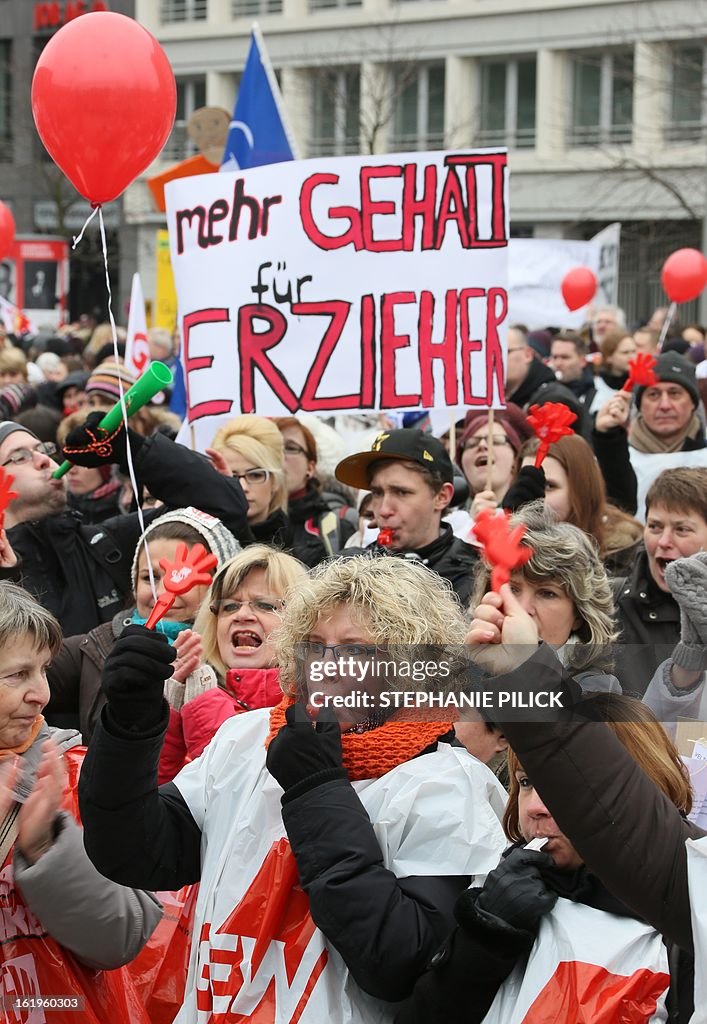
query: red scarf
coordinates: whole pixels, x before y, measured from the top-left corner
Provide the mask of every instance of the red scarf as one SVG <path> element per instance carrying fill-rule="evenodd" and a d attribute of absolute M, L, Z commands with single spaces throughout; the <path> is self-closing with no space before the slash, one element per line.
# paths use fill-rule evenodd
<path fill-rule="evenodd" d="M 367 780 L 381 777 L 394 768 L 412 759 L 452 729 L 452 722 L 408 722 L 388 721 L 379 727 L 364 733 L 351 732 L 342 734 L 342 761 L 351 781 Z M 286 697 L 270 712 L 270 731 L 266 741 L 266 748 L 286 722 L 285 714 L 287 707 L 295 703 L 294 699 Z"/>

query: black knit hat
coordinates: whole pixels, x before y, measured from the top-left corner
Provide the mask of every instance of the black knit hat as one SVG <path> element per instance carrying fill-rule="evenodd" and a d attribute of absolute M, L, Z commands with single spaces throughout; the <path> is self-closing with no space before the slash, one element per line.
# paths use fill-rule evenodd
<path fill-rule="evenodd" d="M 676 352 L 661 352 L 654 369 L 659 383 L 676 383 L 683 387 L 689 394 L 695 407 L 699 404 L 700 397 L 696 381 L 695 365 Z M 642 398 L 646 388 L 640 386 L 636 391 L 636 405 L 640 409 Z"/>
<path fill-rule="evenodd" d="M 0 422 L 0 446 L 8 436 L 14 432 L 19 431 L 27 433 L 32 437 L 36 438 L 36 435 L 26 427 L 17 422 L 8 420 Z"/>
<path fill-rule="evenodd" d="M 335 468 L 335 475 L 338 480 L 351 486 L 367 490 L 370 485 L 370 468 L 375 462 L 390 459 L 414 462 L 430 470 L 439 472 L 444 482 L 452 483 L 454 474 L 451 460 L 442 443 L 431 434 L 417 429 L 399 429 L 380 433 L 375 439 L 370 451 L 357 453 L 341 461 Z"/>

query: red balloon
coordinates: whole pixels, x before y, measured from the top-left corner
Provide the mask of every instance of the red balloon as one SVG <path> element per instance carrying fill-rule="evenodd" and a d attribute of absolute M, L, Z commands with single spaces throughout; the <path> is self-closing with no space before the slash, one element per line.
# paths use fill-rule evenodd
<path fill-rule="evenodd" d="M 561 285 L 562 296 L 569 310 L 573 311 L 581 308 L 589 303 L 595 295 L 598 285 L 597 279 L 594 273 L 587 267 L 580 266 L 572 269 L 565 276 Z"/>
<path fill-rule="evenodd" d="M 0 260 L 6 258 L 11 252 L 15 236 L 15 223 L 14 218 L 10 210 L 4 203 L 0 201 Z"/>
<path fill-rule="evenodd" d="M 69 22 L 50 39 L 36 65 L 31 91 L 32 110 L 37 130 L 49 154 L 79 192 L 95 206 L 116 199 L 150 164 L 163 148 L 173 126 L 176 109 L 176 86 L 171 66 L 161 46 L 147 30 L 131 18 L 112 12 L 91 12 Z"/>
<path fill-rule="evenodd" d="M 671 301 L 676 303 L 687 302 L 697 298 L 702 292 L 707 282 L 707 262 L 704 256 L 700 251 L 690 248 L 683 248 L 672 253 L 666 260 L 662 268 L 661 279 L 664 290 Z"/>

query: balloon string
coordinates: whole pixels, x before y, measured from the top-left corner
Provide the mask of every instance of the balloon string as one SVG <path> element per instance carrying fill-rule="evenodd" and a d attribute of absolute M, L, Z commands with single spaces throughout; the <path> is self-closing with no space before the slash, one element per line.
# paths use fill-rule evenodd
<path fill-rule="evenodd" d="M 76 248 L 79 243 L 82 239 L 86 229 L 92 220 L 100 210 L 100 205 L 93 208 L 91 213 L 85 222 L 78 236 L 73 237 L 72 250 Z"/>
<path fill-rule="evenodd" d="M 672 321 L 677 309 L 677 303 L 672 301 L 668 309 L 662 327 L 657 347 L 657 351 L 661 352 L 669 329 Z"/>
<path fill-rule="evenodd" d="M 128 428 L 128 414 L 124 396 L 124 391 L 122 379 L 119 372 L 118 381 L 121 407 L 126 439 L 126 451 L 129 476 L 137 507 L 138 520 L 140 525 L 141 535 L 145 533 L 145 526 L 134 468 Z M 101 206 L 99 205 L 94 212 L 98 212 L 104 264 L 106 285 L 108 297 L 108 311 L 111 328 L 114 354 L 116 365 L 120 366 L 120 356 L 118 351 L 117 330 L 112 309 L 112 294 L 109 275 L 106 238 Z M 143 540 L 153 602 L 157 603 L 157 592 L 147 538 Z"/>

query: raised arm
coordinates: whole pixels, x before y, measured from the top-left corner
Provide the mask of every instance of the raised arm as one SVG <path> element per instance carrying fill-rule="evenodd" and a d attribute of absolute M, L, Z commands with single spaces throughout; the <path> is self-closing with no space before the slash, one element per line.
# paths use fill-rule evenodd
<path fill-rule="evenodd" d="M 201 832 L 181 795 L 173 784 L 157 787 L 159 757 L 170 711 L 163 697 L 164 680 L 170 675 L 174 652 L 162 635 L 133 625 L 118 638 L 104 665 L 103 685 L 107 700 L 89 746 L 79 782 L 79 797 L 87 853 L 100 872 L 118 883 L 150 889 L 173 890 L 200 878 Z"/>

